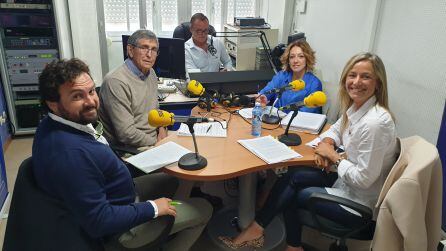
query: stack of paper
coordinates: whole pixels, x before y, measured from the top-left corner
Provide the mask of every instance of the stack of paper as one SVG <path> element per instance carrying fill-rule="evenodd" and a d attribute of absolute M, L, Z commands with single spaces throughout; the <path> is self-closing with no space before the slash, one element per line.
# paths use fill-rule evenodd
<path fill-rule="evenodd" d="M 301 158 L 302 156 L 284 144 L 275 139 L 270 135 L 268 136 L 243 140 L 238 140 L 239 143 L 267 163 L 270 164 L 276 163 L 295 158 Z"/>
<path fill-rule="evenodd" d="M 326 115 L 322 114 L 311 113 L 303 112 L 298 112 L 297 116 L 292 121 L 290 126 L 290 130 L 305 132 L 313 134 L 318 134 L 322 129 L 326 122 Z M 294 112 L 290 112 L 286 117 L 282 119 L 281 124 L 284 128 L 286 128 L 288 124 L 293 113 Z"/>
<path fill-rule="evenodd" d="M 221 122 L 200 123 L 194 124 L 194 130 L 195 136 L 219 137 L 227 137 L 227 129 L 227 124 L 226 120 Z M 177 135 L 180 136 L 191 136 L 191 134 L 187 125 L 183 123 L 182 123 L 177 131 Z"/>
<path fill-rule="evenodd" d="M 168 142 L 166 143 L 148 150 L 133 156 L 126 159 L 126 161 L 145 172 L 148 173 L 170 164 L 176 162 L 184 155 L 191 152 L 191 151 L 173 142 Z"/>

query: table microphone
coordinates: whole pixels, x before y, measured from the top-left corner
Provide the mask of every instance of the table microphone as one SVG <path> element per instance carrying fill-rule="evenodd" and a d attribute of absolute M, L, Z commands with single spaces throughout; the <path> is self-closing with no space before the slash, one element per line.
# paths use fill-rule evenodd
<path fill-rule="evenodd" d="M 198 170 L 203 168 L 207 166 L 207 160 L 203 156 L 199 155 L 193 126 L 195 123 L 215 121 L 213 120 L 215 119 L 198 117 L 186 116 L 177 116 L 172 113 L 166 111 L 153 109 L 149 113 L 148 118 L 149 124 L 156 127 L 173 125 L 176 122 L 182 122 L 187 125 L 192 136 L 194 145 L 195 151 L 194 153 L 188 153 L 184 155 L 179 159 L 178 164 L 179 167 L 186 170 Z"/>
<path fill-rule="evenodd" d="M 283 143 L 289 146 L 293 146 L 300 145 L 302 141 L 299 135 L 293 133 L 289 133 L 289 129 L 291 124 L 293 120 L 298 114 L 298 109 L 303 106 L 310 107 L 308 108 L 313 108 L 322 106 L 326 104 L 327 98 L 325 94 L 321 91 L 316 91 L 308 96 L 302 101 L 279 108 L 280 111 L 284 109 L 289 110 L 293 110 L 293 114 L 292 114 L 285 131 L 284 134 L 278 136 L 278 140 Z"/>
<path fill-rule="evenodd" d="M 208 112 L 210 111 L 212 104 L 211 104 L 213 100 L 211 95 L 205 91 L 205 89 L 202 84 L 198 81 L 194 80 L 190 80 L 187 86 L 187 90 L 191 93 L 197 96 L 204 96 L 206 99 L 206 107 Z"/>
<path fill-rule="evenodd" d="M 271 124 L 278 124 L 280 120 L 279 116 L 275 115 L 272 114 L 273 108 L 275 104 L 280 98 L 283 92 L 288 90 L 297 91 L 303 90 L 305 87 L 305 83 L 302 79 L 298 79 L 291 82 L 287 85 L 283 87 L 280 88 L 276 88 L 265 92 L 264 94 L 267 94 L 278 93 L 277 97 L 270 110 L 269 114 L 266 114 L 262 116 L 262 120 L 264 123 Z"/>
<path fill-rule="evenodd" d="M 185 124 L 192 123 L 212 122 L 215 120 L 212 118 L 206 118 L 200 117 L 186 116 L 176 115 L 172 113 L 162 110 L 158 110 L 154 109 L 149 112 L 148 119 L 148 121 L 151 126 L 158 127 L 164 127 L 172 125 L 176 122 L 183 123 L 187 123 Z"/>

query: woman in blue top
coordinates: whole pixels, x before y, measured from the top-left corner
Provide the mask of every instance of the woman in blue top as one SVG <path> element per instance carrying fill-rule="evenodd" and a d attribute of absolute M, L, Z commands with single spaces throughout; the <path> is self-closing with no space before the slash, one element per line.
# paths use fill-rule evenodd
<path fill-rule="evenodd" d="M 288 45 L 284 53 L 281 57 L 282 66 L 283 70 L 276 74 L 270 82 L 258 93 L 262 95 L 258 96 L 260 101 L 264 106 L 270 100 L 275 100 L 278 94 L 263 94 L 266 92 L 273 89 L 284 87 L 294 80 L 302 79 L 305 83 L 305 87 L 303 90 L 297 91 L 288 90 L 283 92 L 280 98 L 274 106 L 279 107 L 284 106 L 301 101 L 310 94 L 317 91 L 322 91 L 322 85 L 320 80 L 312 73 L 315 63 L 315 53 L 307 42 L 303 40 L 298 40 Z M 313 108 L 301 107 L 300 111 L 316 113 L 321 113 L 321 107 Z"/>

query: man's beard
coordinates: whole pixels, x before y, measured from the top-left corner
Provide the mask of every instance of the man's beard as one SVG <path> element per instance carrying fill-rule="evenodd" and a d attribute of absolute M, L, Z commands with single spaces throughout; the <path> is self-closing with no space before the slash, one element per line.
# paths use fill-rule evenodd
<path fill-rule="evenodd" d="M 74 116 L 67 111 L 60 103 L 58 109 L 60 113 L 62 118 L 66 119 L 79 124 L 86 125 L 92 123 L 96 123 L 98 119 L 98 109 L 94 106 L 87 107 L 85 108 L 80 112 Z M 88 117 L 84 115 L 87 112 L 91 110 L 92 109 L 96 110 L 96 115 L 92 117 Z"/>

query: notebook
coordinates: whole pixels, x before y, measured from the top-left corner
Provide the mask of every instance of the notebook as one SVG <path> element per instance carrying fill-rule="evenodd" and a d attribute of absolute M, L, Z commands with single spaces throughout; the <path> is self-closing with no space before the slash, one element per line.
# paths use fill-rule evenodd
<path fill-rule="evenodd" d="M 305 132 L 313 134 L 319 134 L 322 129 L 326 123 L 327 119 L 325 114 L 321 114 L 302 112 L 298 112 L 297 116 L 292 121 L 290 126 L 290 130 Z M 293 112 L 288 113 L 286 117 L 282 119 L 281 124 L 283 128 L 286 128 L 288 124 L 293 113 Z"/>

